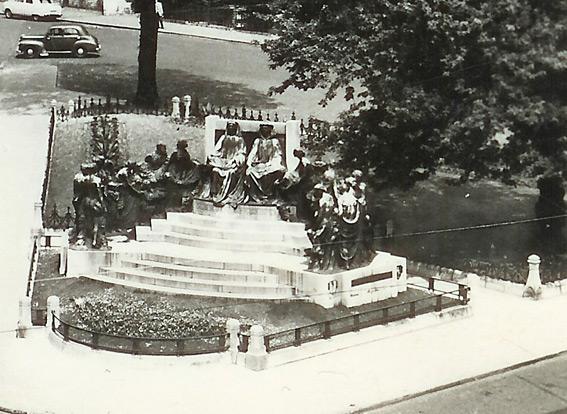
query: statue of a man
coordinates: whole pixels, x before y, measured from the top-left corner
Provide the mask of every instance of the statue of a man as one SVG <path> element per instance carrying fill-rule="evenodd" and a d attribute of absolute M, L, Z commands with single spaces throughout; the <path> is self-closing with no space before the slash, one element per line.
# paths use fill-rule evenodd
<path fill-rule="evenodd" d="M 229 204 L 234 207 L 247 201 L 248 197 L 244 184 L 245 180 L 246 158 L 246 146 L 240 131 L 240 125 L 236 122 L 228 122 L 225 131 L 216 144 L 215 149 L 213 154 L 209 155 L 207 163 L 211 169 L 210 176 L 210 192 L 214 203 L 222 205 Z"/>
<path fill-rule="evenodd" d="M 80 247 L 87 247 L 100 248 L 106 246 L 105 227 L 105 216 L 107 211 L 104 200 L 101 184 L 101 180 L 96 174 L 96 165 L 93 163 L 85 163 L 81 165 L 81 172 L 75 175 L 73 183 L 73 192 L 74 190 L 73 204 L 75 211 L 75 227 L 74 232 L 75 246 Z"/>
<path fill-rule="evenodd" d="M 284 164 L 282 149 L 278 139 L 275 135 L 272 125 L 262 124 L 259 130 L 259 137 L 254 140 L 253 145 L 247 160 L 246 185 L 249 193 L 250 199 L 256 202 L 263 202 L 275 199 L 275 191 L 276 185 L 283 177 L 286 171 Z"/>

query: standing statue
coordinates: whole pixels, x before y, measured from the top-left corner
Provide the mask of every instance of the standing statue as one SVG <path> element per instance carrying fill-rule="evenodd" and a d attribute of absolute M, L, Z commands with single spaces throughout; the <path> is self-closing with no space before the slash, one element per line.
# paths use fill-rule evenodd
<path fill-rule="evenodd" d="M 335 200 L 324 184 L 320 183 L 313 187 L 313 208 L 314 212 L 313 221 L 307 232 L 309 238 L 313 246 L 311 250 L 307 252 L 310 257 L 309 269 L 314 270 L 334 270 L 338 265 L 339 255 L 337 251 L 339 247 L 337 243 L 338 239 L 338 230 L 336 220 L 336 215 Z"/>
<path fill-rule="evenodd" d="M 73 204 L 75 211 L 75 226 L 73 238 L 77 247 L 90 248 L 100 248 L 106 246 L 105 225 L 106 208 L 102 191 L 101 180 L 96 174 L 96 165 L 93 163 L 85 163 L 81 165 L 81 172 L 75 175 L 73 183 L 73 192 L 74 190 Z"/>
<path fill-rule="evenodd" d="M 210 172 L 210 194 L 213 202 L 219 205 L 224 205 L 229 204 L 235 208 L 240 204 L 246 203 L 248 196 L 245 187 L 246 151 L 246 146 L 240 131 L 240 125 L 236 122 L 228 122 L 226 128 L 225 132 L 220 138 L 217 143 L 213 154 L 209 155 L 207 162 Z"/>
<path fill-rule="evenodd" d="M 278 139 L 275 135 L 272 125 L 262 124 L 259 130 L 259 137 L 254 140 L 253 145 L 247 160 L 246 185 L 251 200 L 255 202 L 265 202 L 275 199 L 276 185 L 282 179 L 286 171 L 283 160 L 283 153 Z"/>
<path fill-rule="evenodd" d="M 201 182 L 201 178 L 200 165 L 192 160 L 187 149 L 188 145 L 186 140 L 180 140 L 177 144 L 177 150 L 171 156 L 167 164 L 165 175 L 168 181 L 168 188 L 167 190 L 170 206 L 180 206 L 185 197 L 193 196 L 198 189 Z"/>

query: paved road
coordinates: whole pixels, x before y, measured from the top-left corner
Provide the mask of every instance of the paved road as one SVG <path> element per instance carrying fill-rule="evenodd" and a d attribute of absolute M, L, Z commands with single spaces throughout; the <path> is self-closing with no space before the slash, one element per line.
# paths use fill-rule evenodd
<path fill-rule="evenodd" d="M 472 414 L 534 414 L 538 413 L 561 414 L 567 414 L 567 354 L 564 353 L 556 357 L 539 363 L 434 393 L 426 395 L 382 408 L 366 411 L 375 414 L 443 414 L 447 413 Z M 465 357 L 462 364 L 466 363 Z"/>
<path fill-rule="evenodd" d="M 160 33 L 158 44 L 158 84 L 161 95 L 165 97 L 188 94 L 205 98 L 213 104 L 239 106 L 244 103 L 247 107 L 273 111 L 277 109 L 284 116 L 293 110 L 305 117 L 311 114 L 332 119 L 344 104 L 339 100 L 324 110 L 316 105 L 322 96 L 321 91 L 311 92 L 290 91 L 281 96 L 268 97 L 267 92 L 270 86 L 278 84 L 286 76 L 283 70 L 269 70 L 267 58 L 258 46 L 187 37 Z M 86 93 L 105 95 L 109 92 L 125 95 L 135 93 L 137 74 L 138 31 L 133 30 L 92 27 L 88 29 L 101 40 L 103 49 L 101 58 L 78 59 L 57 57 L 30 61 L 15 58 L 15 49 L 20 33 L 44 33 L 52 23 L 21 20 L 10 20 L 0 17 L 0 60 L 9 65 L 36 66 L 40 64 L 56 65 L 59 69 L 58 86 L 65 89 Z"/>

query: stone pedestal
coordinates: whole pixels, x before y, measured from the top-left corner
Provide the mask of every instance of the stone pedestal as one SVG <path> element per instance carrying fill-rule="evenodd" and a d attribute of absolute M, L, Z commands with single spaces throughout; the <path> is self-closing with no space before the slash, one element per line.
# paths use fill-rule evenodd
<path fill-rule="evenodd" d="M 251 326 L 250 335 L 250 340 L 248 350 L 245 357 L 245 366 L 251 370 L 258 371 L 266 369 L 267 367 L 268 354 L 267 354 L 264 342 L 264 330 L 262 326 L 258 325 Z"/>
<path fill-rule="evenodd" d="M 46 325 L 49 329 L 51 327 L 52 317 L 53 313 L 57 318 L 54 322 L 56 329 L 60 323 L 58 319 L 60 318 L 60 300 L 58 296 L 49 296 L 47 299 L 47 318 Z"/>
<path fill-rule="evenodd" d="M 231 357 L 231 361 L 233 364 L 237 364 L 238 354 L 238 350 L 239 342 L 238 333 L 240 329 L 240 324 L 238 320 L 231 318 L 227 320 L 226 327 L 227 331 L 229 334 L 229 350 Z"/>
<path fill-rule="evenodd" d="M 529 265 L 529 271 L 526 283 L 523 294 L 523 297 L 530 297 L 537 300 L 541 297 L 542 291 L 542 285 L 540 276 L 539 267 L 541 260 L 539 256 L 533 254 L 528 257 L 527 261 Z"/>
<path fill-rule="evenodd" d="M 28 331 L 32 326 L 31 313 L 31 298 L 26 296 L 19 299 L 19 317 L 17 325 L 17 337 L 22 338 L 26 338 Z"/>

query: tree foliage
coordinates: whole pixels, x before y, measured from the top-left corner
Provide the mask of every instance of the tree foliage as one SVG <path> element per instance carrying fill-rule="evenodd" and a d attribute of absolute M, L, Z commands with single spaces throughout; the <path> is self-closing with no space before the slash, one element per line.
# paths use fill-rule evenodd
<path fill-rule="evenodd" d="M 321 87 L 326 89 L 323 105 L 339 94 L 352 104 L 320 144 L 338 153 L 340 167 L 360 169 L 368 173 L 373 184 L 407 186 L 434 173 L 442 163 L 460 168 L 465 179 L 471 175 L 496 177 L 509 181 L 518 173 L 541 175 L 551 172 L 567 173 L 567 105 L 567 31 L 566 27 L 567 5 L 563 0 L 493 0 L 489 2 L 474 0 L 279 0 L 273 4 L 272 17 L 279 36 L 261 46 L 268 53 L 272 68 L 286 68 L 289 76 L 271 92 L 280 93 L 291 87 L 307 90 Z"/>

